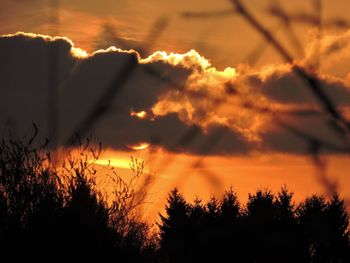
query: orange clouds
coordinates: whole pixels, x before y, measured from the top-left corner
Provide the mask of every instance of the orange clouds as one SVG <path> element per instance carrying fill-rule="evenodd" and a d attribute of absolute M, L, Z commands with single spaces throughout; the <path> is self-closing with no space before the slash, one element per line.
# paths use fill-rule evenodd
<path fill-rule="evenodd" d="M 108 88 L 112 87 L 108 105 L 103 105 L 106 109 L 106 113 L 90 130 L 107 145 L 120 150 L 143 143 L 154 144 L 171 151 L 181 151 L 206 154 L 240 154 L 252 151 L 269 151 L 301 153 L 307 153 L 308 143 L 278 124 L 276 117 L 293 126 L 321 139 L 330 139 L 339 146 L 343 145 L 319 108 L 318 102 L 305 84 L 293 71 L 293 65 L 281 64 L 267 65 L 261 68 L 254 68 L 247 65 L 239 65 L 235 68 L 229 67 L 223 70 L 216 69 L 209 61 L 194 50 L 183 54 L 156 52 L 145 58 L 133 50 L 124 50 L 114 47 L 89 53 L 77 48 L 66 38 L 53 38 L 41 35 L 20 33 L 0 38 L 0 44 L 7 64 L 6 73 L 2 77 L 5 87 L 13 86 L 17 90 L 14 94 L 3 92 L 3 112 L 24 124 L 29 121 L 38 122 L 40 126 L 45 127 L 43 111 L 38 108 L 45 103 L 46 72 L 47 54 L 44 50 L 56 46 L 61 54 L 59 68 L 62 91 L 60 95 L 60 137 L 64 140 L 75 129 Z M 350 90 L 344 80 L 330 75 L 323 74 L 318 76 L 324 90 L 336 105 L 344 107 L 350 106 Z M 32 94 L 31 88 L 41 95 L 34 98 L 36 107 L 29 105 L 25 114 L 19 115 L 13 114 L 18 111 L 6 102 L 14 99 L 20 101 Z M 132 73 L 124 85 L 119 86 L 116 76 L 129 65 L 131 60 L 133 64 Z M 196 131 L 192 140 L 186 141 L 190 130 Z M 42 74 L 29 71 L 35 64 Z M 211 150 L 207 148 L 208 141 L 216 141 Z M 33 85 L 26 89 L 24 79 L 29 80 Z M 22 71 L 15 70 L 17 64 L 22 64 Z M 31 101 L 25 100 L 23 106 Z M 17 74 L 22 77 L 10 77 Z M 25 96 L 21 95 L 30 92 Z"/>
<path fill-rule="evenodd" d="M 305 49 L 306 56 L 301 62 L 307 66 L 315 62 L 318 58 L 320 61 L 320 71 L 324 73 L 330 74 L 344 78 L 349 72 L 350 62 L 349 64 L 350 44 L 350 30 L 346 30 L 348 31 L 335 32 L 324 34 L 321 39 L 311 38 Z"/>
<path fill-rule="evenodd" d="M 227 85 L 236 79 L 238 75 L 234 68 L 229 67 L 221 71 L 212 66 L 210 62 L 196 51 L 192 50 L 184 54 L 178 54 L 162 52 L 156 52 L 145 59 L 141 60 L 141 63 L 148 63 L 161 61 L 176 66 L 180 66 L 190 70 L 190 74 L 187 79 L 183 87 L 176 87 L 164 94 L 160 99 L 152 108 L 152 113 L 156 116 L 163 116 L 172 113 L 177 113 L 183 121 L 198 125 L 204 128 L 212 124 L 217 124 L 229 126 L 228 118 L 222 114 L 218 114 L 223 105 L 219 105 L 227 98 Z"/>
<path fill-rule="evenodd" d="M 165 93 L 152 108 L 153 116 L 164 116 L 170 113 L 177 113 L 182 121 L 198 125 L 204 129 L 212 124 L 217 124 L 225 126 L 239 133 L 249 141 L 264 148 L 264 134 L 268 131 L 277 129 L 282 134 L 286 132 L 271 124 L 274 120 L 274 115 L 278 115 L 286 121 L 304 130 L 305 118 L 301 115 L 305 113 L 313 115 L 307 121 L 318 126 L 320 134 L 315 137 L 328 138 L 336 138 L 336 134 L 326 127 L 326 117 L 321 115 L 319 104 L 307 85 L 293 71 L 293 65 L 283 64 L 266 65 L 260 68 L 252 68 L 246 65 L 240 65 L 236 68 L 226 68 L 223 72 L 211 66 L 210 62 L 193 50 L 183 55 L 162 52 L 158 52 L 143 60 L 144 64 L 153 61 L 163 61 L 175 65 L 179 65 L 192 70 L 183 88 L 176 88 Z M 331 75 L 323 74 L 318 76 L 326 93 L 336 105 L 348 106 L 350 102 L 350 92 L 345 80 Z M 298 147 L 305 149 L 299 141 Z M 342 143 L 337 140 L 337 144 Z"/>

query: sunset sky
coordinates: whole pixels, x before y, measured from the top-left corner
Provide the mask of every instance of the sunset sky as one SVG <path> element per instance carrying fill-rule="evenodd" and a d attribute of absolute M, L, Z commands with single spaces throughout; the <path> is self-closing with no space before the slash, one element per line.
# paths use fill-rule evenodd
<path fill-rule="evenodd" d="M 30 134 L 32 122 L 36 123 L 47 137 L 48 132 L 47 93 L 50 73 L 48 50 L 53 49 L 58 53 L 56 78 L 58 83 L 58 144 L 63 147 L 78 128 L 118 76 L 132 63 L 131 75 L 107 98 L 108 104 L 101 115 L 89 125 L 86 134 L 103 143 L 104 151 L 99 164 L 103 166 L 109 161 L 127 176 L 130 156 L 146 161 L 145 173 L 153 175 L 154 179 L 150 189 L 149 216 L 154 217 L 162 206 L 169 190 L 177 185 L 189 200 L 201 195 L 204 199 L 232 186 L 242 201 L 246 200 L 248 193 L 266 187 L 277 191 L 284 183 L 294 192 L 297 201 L 315 192 L 326 193 L 324 173 L 331 184 L 335 184 L 343 196 L 350 199 L 349 157 L 331 149 L 322 149 L 325 167 L 322 172 L 314 164 L 310 155 L 310 143 L 285 127 L 294 127 L 313 138 L 328 142 L 343 151 L 349 138 L 342 138 L 330 123 L 329 116 L 323 112 L 319 102 L 304 81 L 294 73 L 293 67 L 297 65 L 311 71 L 319 80 L 325 93 L 345 117 L 350 117 L 350 24 L 347 20 L 350 2 L 345 0 L 321 1 L 322 32 L 310 19 L 317 19 L 316 1 L 294 0 L 248 0 L 242 1 L 256 18 L 277 37 L 293 58 L 293 63 L 286 63 L 270 44 L 239 15 L 235 13 L 232 1 L 166 0 L 63 0 L 59 1 L 27 0 L 0 0 L 0 81 L 0 131 L 3 137 L 9 132 L 20 137 Z M 276 15 L 276 10 L 288 12 L 293 27 L 287 27 Z"/>

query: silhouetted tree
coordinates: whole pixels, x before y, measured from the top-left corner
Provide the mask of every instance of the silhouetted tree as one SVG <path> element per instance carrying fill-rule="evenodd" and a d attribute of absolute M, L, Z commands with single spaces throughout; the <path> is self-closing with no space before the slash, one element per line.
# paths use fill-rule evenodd
<path fill-rule="evenodd" d="M 189 206 L 189 213 L 188 224 L 186 224 L 188 239 L 189 246 L 187 250 L 189 255 L 188 262 L 202 262 L 205 260 L 203 250 L 205 246 L 205 242 L 207 242 L 207 231 L 205 223 L 205 219 L 206 213 L 205 207 L 200 199 L 196 198 L 193 204 Z"/>
<path fill-rule="evenodd" d="M 331 262 L 350 262 L 349 247 L 350 249 L 349 240 L 349 233 L 348 229 L 349 225 L 349 217 L 344 204 L 344 201 L 340 199 L 338 194 L 334 193 L 330 201 L 328 202 L 325 214 L 327 225 L 327 231 L 328 229 L 327 237 L 326 250 L 328 255 L 324 256 Z"/>
<path fill-rule="evenodd" d="M 307 251 L 305 248 L 305 241 L 302 237 L 301 231 L 298 226 L 295 214 L 295 206 L 292 200 L 294 194 L 288 190 L 286 186 L 283 186 L 277 195 L 275 199 L 275 212 L 274 233 L 274 240 L 273 244 L 274 254 L 274 258 L 275 262 L 305 262 Z"/>
<path fill-rule="evenodd" d="M 349 239 L 346 230 L 348 226 L 348 216 L 344 207 L 343 201 L 340 200 L 337 194 L 334 194 L 331 200 L 327 203 L 324 197 L 315 195 L 305 200 L 298 208 L 298 217 L 300 226 L 303 232 L 304 237 L 307 241 L 308 255 L 309 262 L 345 262 L 347 250 L 349 246 Z"/>
<path fill-rule="evenodd" d="M 248 239 L 248 243 L 246 243 L 246 251 L 248 259 L 248 262 L 275 262 L 274 256 L 275 254 L 275 242 L 276 240 L 274 236 L 276 232 L 275 228 L 276 218 L 276 207 L 274 201 L 274 197 L 270 190 L 259 190 L 253 195 L 249 194 L 245 215 L 245 228 Z"/>
<path fill-rule="evenodd" d="M 217 233 L 220 237 L 215 238 L 220 240 L 214 245 L 218 251 L 219 249 L 218 257 L 220 261 L 230 260 L 231 261 L 241 261 L 242 247 L 241 248 L 242 240 L 242 233 L 240 216 L 241 208 L 236 194 L 231 187 L 230 189 L 224 192 L 223 198 L 220 204 L 219 224 L 217 227 Z"/>
<path fill-rule="evenodd" d="M 84 176 L 77 174 L 76 178 L 70 187 L 69 194 L 69 199 L 64 211 L 63 218 L 64 228 L 63 230 L 71 237 L 62 245 L 70 256 L 70 257 L 76 260 L 91 260 L 96 261 L 104 257 L 112 255 L 114 245 L 118 245 L 117 240 L 117 233 L 113 233 L 111 228 L 109 226 L 108 207 L 102 200 L 98 198 L 98 194 L 91 185 L 91 182 Z"/>
<path fill-rule="evenodd" d="M 217 221 L 220 215 L 220 204 L 216 197 L 214 196 L 212 196 L 206 205 L 205 214 L 206 223 L 209 225 L 211 225 L 216 223 L 219 221 Z"/>
<path fill-rule="evenodd" d="M 234 224 L 238 221 L 240 214 L 240 205 L 236 194 L 231 187 L 228 191 L 225 191 L 223 199 L 221 203 L 220 212 L 220 220 L 223 224 L 230 225 Z"/>
<path fill-rule="evenodd" d="M 308 256 L 308 262 L 318 262 L 323 249 L 324 239 L 327 238 L 324 234 L 324 229 L 327 228 L 325 217 L 325 213 L 327 206 L 325 198 L 317 195 L 313 195 L 312 197 L 308 198 L 302 203 L 298 206 L 298 214 L 299 224 L 303 233 L 304 238 L 307 242 Z"/>
<path fill-rule="evenodd" d="M 161 251 L 165 258 L 169 262 L 188 262 L 188 251 L 187 250 L 189 246 L 188 241 L 188 235 L 187 228 L 189 217 L 189 206 L 177 189 L 171 191 L 168 197 L 166 208 L 166 216 L 160 215 L 161 221 L 159 225 L 160 231 L 160 247 Z"/>
<path fill-rule="evenodd" d="M 220 221 L 219 221 L 221 209 L 221 202 L 218 201 L 216 197 L 212 196 L 209 201 L 205 204 L 204 209 L 204 219 L 202 225 L 202 229 L 200 235 L 200 242 L 201 256 L 199 257 L 199 261 L 206 262 L 213 262 L 218 260 L 218 256 L 222 252 L 221 243 L 222 239 L 221 237 L 219 228 L 221 225 Z"/>
<path fill-rule="evenodd" d="M 289 189 L 285 186 L 284 185 L 278 193 L 275 201 L 276 211 L 277 220 L 283 222 L 288 223 L 288 222 L 292 223 L 295 219 L 294 212 L 294 204 L 292 200 L 294 194 L 288 190 Z"/>

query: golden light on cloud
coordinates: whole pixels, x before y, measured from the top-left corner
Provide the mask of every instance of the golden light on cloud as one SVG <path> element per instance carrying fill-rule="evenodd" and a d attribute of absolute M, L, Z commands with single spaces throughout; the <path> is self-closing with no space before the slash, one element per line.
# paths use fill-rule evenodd
<path fill-rule="evenodd" d="M 139 60 L 144 64 L 154 62 L 162 61 L 174 66 L 180 66 L 189 70 L 189 74 L 184 86 L 184 90 L 180 92 L 176 89 L 170 90 L 162 95 L 151 109 L 152 115 L 156 118 L 159 116 L 164 116 L 171 113 L 177 113 L 181 120 L 189 124 L 195 124 L 200 126 L 205 129 L 209 124 L 217 124 L 229 126 L 228 114 L 223 115 L 218 112 L 217 100 L 227 99 L 226 84 L 231 82 L 238 78 L 239 74 L 235 68 L 227 67 L 223 70 L 216 69 L 208 59 L 198 53 L 196 50 L 193 49 L 184 54 L 170 53 L 162 51 L 156 51 L 147 58 Z"/>
<path fill-rule="evenodd" d="M 147 112 L 145 111 L 136 112 L 132 111 L 130 114 L 130 116 L 136 117 L 140 119 L 145 119 L 147 116 Z"/>
<path fill-rule="evenodd" d="M 79 48 L 76 48 L 72 47 L 71 50 L 72 55 L 76 58 L 86 58 L 90 55 L 84 50 Z"/>
<path fill-rule="evenodd" d="M 152 54 L 147 58 L 141 60 L 140 62 L 145 64 L 156 61 L 164 61 L 170 64 L 175 66 L 180 64 L 187 68 L 198 67 L 199 64 L 202 68 L 209 68 L 211 65 L 209 61 L 198 53 L 196 50 L 193 49 L 184 54 L 172 53 L 174 52 L 169 53 L 162 51 L 157 51 Z"/>
<path fill-rule="evenodd" d="M 10 34 L 2 35 L 2 37 L 7 37 L 22 36 L 34 38 L 41 38 L 45 40 L 46 41 L 52 42 L 60 40 L 62 40 L 70 44 L 71 45 L 71 49 L 70 51 L 73 57 L 78 58 L 85 58 L 89 57 L 89 56 L 88 52 L 83 49 L 75 47 L 73 41 L 67 37 L 57 36 L 51 36 L 42 34 L 32 33 L 19 32 L 21 31 L 18 32 L 13 34 Z"/>
<path fill-rule="evenodd" d="M 145 142 L 141 142 L 141 143 L 133 145 L 128 145 L 127 147 L 134 150 L 142 150 L 147 149 L 150 145 L 149 143 Z"/>

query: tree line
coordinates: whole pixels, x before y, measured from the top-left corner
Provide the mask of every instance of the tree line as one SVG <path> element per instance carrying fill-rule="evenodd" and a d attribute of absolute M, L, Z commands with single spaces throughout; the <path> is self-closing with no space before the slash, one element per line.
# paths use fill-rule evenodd
<path fill-rule="evenodd" d="M 111 170 L 115 190 L 111 199 L 98 188 L 96 181 L 97 171 L 93 161 L 99 158 L 100 149 L 90 149 L 89 142 L 80 144 L 80 154 L 68 154 L 60 167 L 53 165 L 52 156 L 45 149 L 45 145 L 35 144 L 31 138 L 27 140 L 0 140 L 0 259 L 5 262 L 28 261 L 55 261 L 104 262 L 108 261 L 123 262 L 250 262 L 350 262 L 350 254 L 348 224 L 349 219 L 342 199 L 336 193 L 329 199 L 316 195 L 307 198 L 297 206 L 293 202 L 293 194 L 284 186 L 277 195 L 268 190 L 260 190 L 250 195 L 245 205 L 240 204 L 234 191 L 230 189 L 225 192 L 222 199 L 212 198 L 206 203 L 197 198 L 193 203 L 188 203 L 176 188 L 170 192 L 167 201 L 165 212 L 158 221 L 158 231 L 154 232 L 149 225 L 139 219 L 135 209 L 141 202 L 132 182 L 142 173 L 142 166 L 134 162 L 135 177 L 128 183 Z"/>
<path fill-rule="evenodd" d="M 275 195 L 269 190 L 257 190 L 255 194 L 250 194 L 247 202 L 244 206 L 239 203 L 236 193 L 231 189 L 225 192 L 222 200 L 212 197 L 207 203 L 203 203 L 198 198 L 191 204 L 186 201 L 176 188 L 169 195 L 165 215 L 161 215 L 159 226 L 160 230 L 160 251 L 163 257 L 169 262 L 264 262 L 269 263 L 276 262 L 350 262 L 350 253 L 348 223 L 349 218 L 342 199 L 336 193 L 328 200 L 318 194 L 307 198 L 296 207 L 292 199 L 293 195 L 285 186 Z"/>

